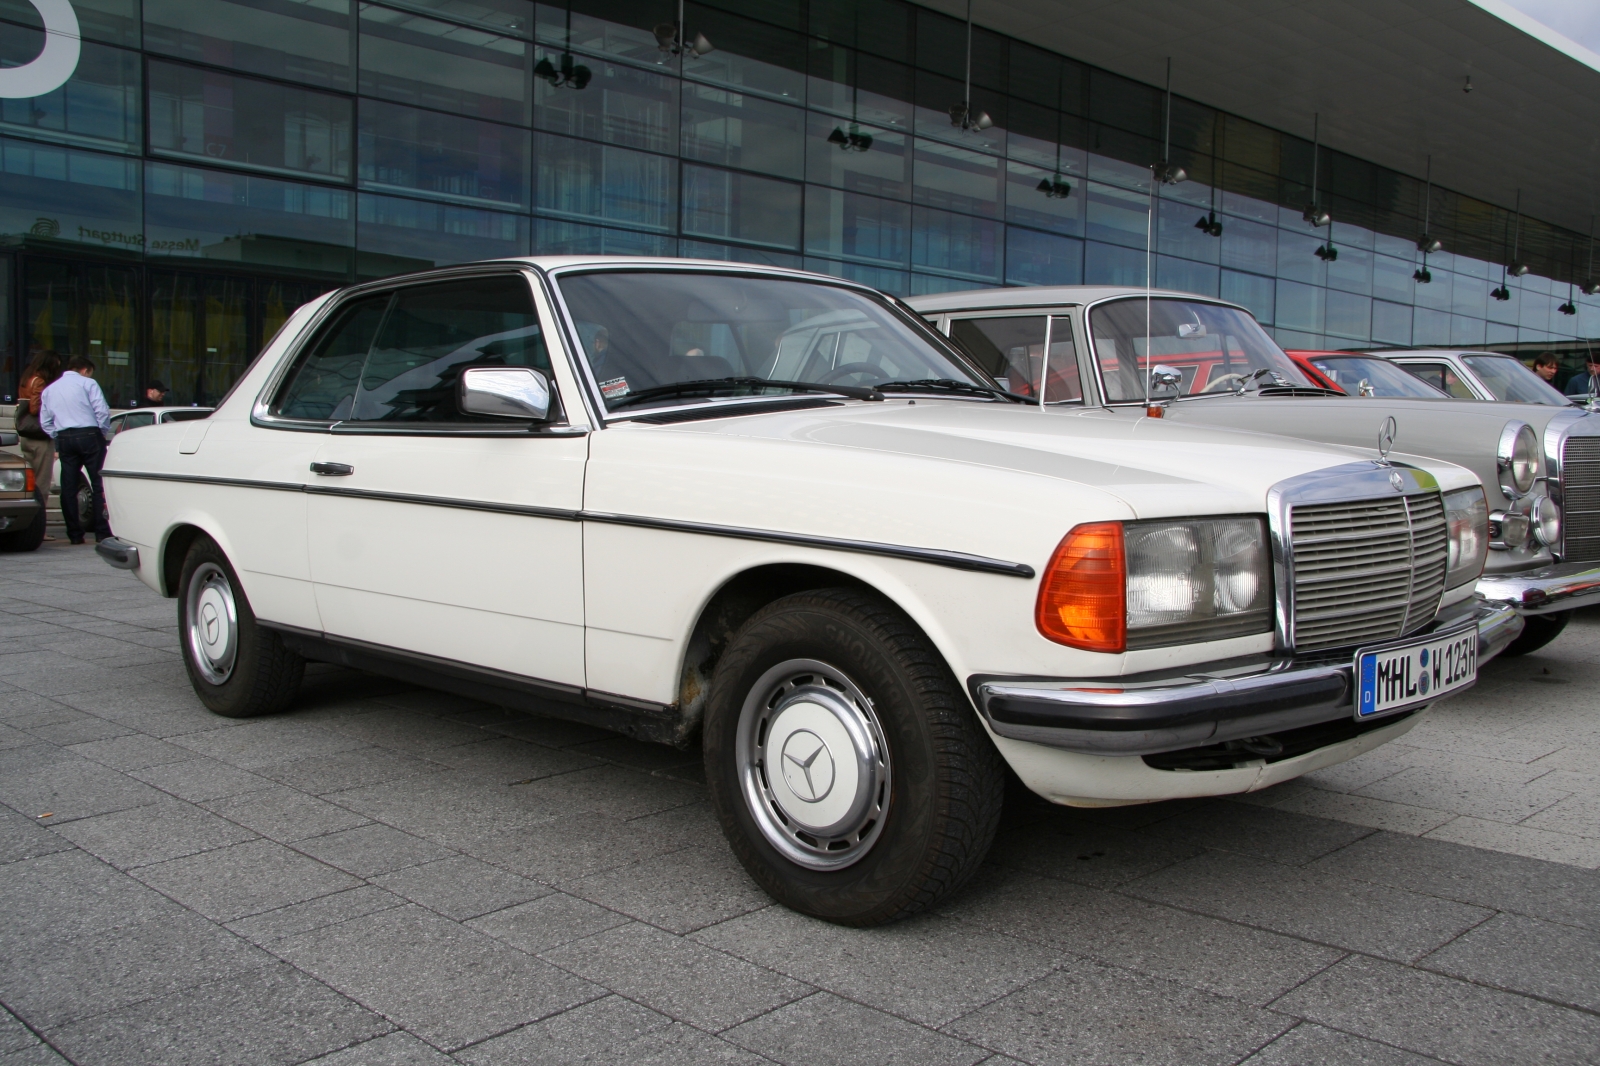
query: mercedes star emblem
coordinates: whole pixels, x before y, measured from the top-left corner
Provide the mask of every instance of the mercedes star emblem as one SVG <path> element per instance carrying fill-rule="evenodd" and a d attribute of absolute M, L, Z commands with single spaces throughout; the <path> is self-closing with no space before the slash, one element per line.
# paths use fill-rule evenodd
<path fill-rule="evenodd" d="M 206 643 L 214 643 L 217 637 L 218 621 L 216 609 L 210 603 L 203 606 L 201 613 L 205 636 Z"/>
<path fill-rule="evenodd" d="M 1386 461 L 1393 446 L 1397 433 L 1397 422 L 1393 416 L 1389 416 L 1380 429 L 1377 445 L 1381 460 Z"/>
<path fill-rule="evenodd" d="M 797 730 L 785 742 L 782 754 L 782 765 L 785 781 L 796 797 L 806 802 L 818 802 L 827 796 L 834 784 L 835 770 L 831 754 L 822 739 L 809 730 Z"/>

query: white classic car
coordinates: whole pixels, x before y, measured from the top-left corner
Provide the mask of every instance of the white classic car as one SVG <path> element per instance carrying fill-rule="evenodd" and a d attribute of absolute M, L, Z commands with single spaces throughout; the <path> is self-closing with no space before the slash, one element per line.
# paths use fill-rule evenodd
<path fill-rule="evenodd" d="M 1344 446 L 1370 446 L 1386 418 L 1395 418 L 1395 446 L 1412 461 L 1420 454 L 1466 466 L 1478 475 L 1490 499 L 1490 550 L 1479 591 L 1489 599 L 1512 604 L 1527 620 L 1524 632 L 1506 653 L 1523 655 L 1547 644 L 1564 629 L 1574 608 L 1600 603 L 1600 415 L 1573 406 L 1452 400 L 1384 359 L 1369 355 L 1331 356 L 1348 362 L 1349 396 L 1316 386 L 1240 305 L 1179 292 L 1115 287 L 1065 286 L 965 291 L 913 298 L 909 303 L 991 373 L 1037 402 L 1041 372 L 1048 378 L 1046 405 L 1052 411 L 1081 407 L 1128 419 L 1142 418 L 1151 402 L 1169 420 L 1278 434 Z M 1306 353 L 1317 366 L 1323 355 Z"/>
<path fill-rule="evenodd" d="M 830 920 L 866 925 L 909 914 L 965 881 L 994 834 L 1008 763 L 1032 790 L 1062 804 L 1111 805 L 1254 790 L 1351 757 L 1406 732 L 1427 703 L 1465 687 L 1522 626 L 1515 612 L 1474 599 L 1488 536 L 1483 492 L 1470 472 L 1443 462 L 1391 463 L 1372 453 L 1088 410 L 1059 418 L 1004 392 L 902 305 L 863 286 L 799 272 L 690 261 L 541 258 L 480 264 L 355 286 L 303 306 L 208 419 L 117 436 L 104 469 L 116 532 L 99 552 L 177 602 L 183 656 L 199 698 L 216 713 L 243 717 L 289 706 L 306 658 L 347 664 L 672 744 L 701 739 L 711 795 L 734 852 L 775 899 Z"/>

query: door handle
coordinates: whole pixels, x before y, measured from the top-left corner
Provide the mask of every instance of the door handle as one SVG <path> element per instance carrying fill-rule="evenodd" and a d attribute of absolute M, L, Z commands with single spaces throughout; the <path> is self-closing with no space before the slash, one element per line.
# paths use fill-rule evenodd
<path fill-rule="evenodd" d="M 354 470 L 353 466 L 345 464 L 328 462 L 311 462 L 310 469 L 313 473 L 325 476 L 345 476 L 353 474 Z"/>

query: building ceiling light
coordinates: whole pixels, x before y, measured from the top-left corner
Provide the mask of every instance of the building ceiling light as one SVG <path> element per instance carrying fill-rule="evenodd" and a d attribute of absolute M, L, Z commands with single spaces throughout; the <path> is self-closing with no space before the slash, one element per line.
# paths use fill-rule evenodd
<path fill-rule="evenodd" d="M 1592 296 L 1600 291 L 1600 283 L 1591 279 L 1580 283 L 1579 288 L 1585 295 Z"/>
<path fill-rule="evenodd" d="M 1318 247 L 1314 253 L 1317 257 L 1325 262 L 1332 262 L 1338 259 L 1338 250 L 1330 241 L 1326 244 Z"/>
<path fill-rule="evenodd" d="M 972 111 L 968 102 L 964 101 L 950 106 L 949 113 L 952 125 L 965 131 L 981 131 L 991 128 L 994 124 L 990 115 L 983 110 Z"/>
<path fill-rule="evenodd" d="M 1072 186 L 1057 175 L 1053 178 L 1046 178 L 1041 180 L 1035 188 L 1047 197 L 1057 199 L 1063 199 L 1069 197 L 1072 191 Z"/>
<path fill-rule="evenodd" d="M 1430 271 L 1424 266 L 1417 269 L 1412 276 L 1415 281 L 1420 284 L 1429 284 L 1433 279 Z"/>
<path fill-rule="evenodd" d="M 1331 224 L 1331 215 L 1314 203 L 1307 206 L 1302 213 L 1303 219 L 1315 228 Z"/>
<path fill-rule="evenodd" d="M 1531 270 L 1531 266 L 1525 262 L 1516 262 L 1509 266 L 1508 273 L 1514 277 L 1522 277 L 1528 274 Z"/>
<path fill-rule="evenodd" d="M 1490 296 L 1496 300 L 1504 302 L 1510 300 L 1510 292 L 1507 286 L 1503 285 L 1491 290 Z"/>
<path fill-rule="evenodd" d="M 1201 216 L 1195 224 L 1195 228 L 1212 237 L 1221 237 L 1223 230 L 1223 225 L 1216 217 L 1213 210 L 1205 216 Z"/>
<path fill-rule="evenodd" d="M 592 77 L 591 69 L 585 65 L 576 63 L 571 53 L 562 53 L 559 67 L 551 63 L 548 57 L 541 58 L 534 68 L 535 75 L 555 87 L 569 87 L 580 90 L 586 87 Z"/>
<path fill-rule="evenodd" d="M 1577 309 L 1574 302 L 1573 303 L 1569 297 L 1569 301 L 1559 306 L 1558 311 L 1565 315 L 1571 316 L 1576 315 Z"/>
<path fill-rule="evenodd" d="M 870 134 L 862 133 L 857 123 L 852 122 L 847 133 L 843 127 L 835 127 L 826 140 L 845 151 L 867 152 L 872 147 L 873 139 Z"/>
<path fill-rule="evenodd" d="M 1442 251 L 1442 241 L 1425 233 L 1417 241 L 1417 249 L 1425 254 L 1433 254 Z"/>

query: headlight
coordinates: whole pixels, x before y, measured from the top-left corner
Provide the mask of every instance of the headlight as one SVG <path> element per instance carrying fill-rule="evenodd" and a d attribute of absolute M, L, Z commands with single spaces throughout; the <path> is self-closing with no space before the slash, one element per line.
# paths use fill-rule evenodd
<path fill-rule="evenodd" d="M 1272 630 L 1271 562 L 1263 520 L 1255 516 L 1174 521 L 1097 523 L 1076 527 L 1058 546 L 1040 587 L 1035 620 L 1041 633 L 1052 641 L 1088 650 L 1117 651 L 1214 640 Z"/>
<path fill-rule="evenodd" d="M 1447 587 L 1452 588 L 1477 579 L 1483 570 L 1489 545 L 1489 516 L 1484 492 L 1479 486 L 1446 494 L 1444 500 L 1448 529 Z"/>
<path fill-rule="evenodd" d="M 1515 499 L 1530 492 L 1538 476 L 1538 439 L 1532 428 L 1524 422 L 1507 422 L 1502 431 L 1497 450 L 1498 485 L 1509 499 Z"/>
<path fill-rule="evenodd" d="M 0 469 L 0 492 L 23 492 L 28 490 L 28 471 L 24 469 Z"/>
<path fill-rule="evenodd" d="M 1531 518 L 1534 534 L 1539 543 L 1547 547 L 1557 547 L 1560 543 L 1562 532 L 1562 517 L 1560 508 L 1551 497 L 1542 495 L 1534 498 L 1532 507 Z"/>

